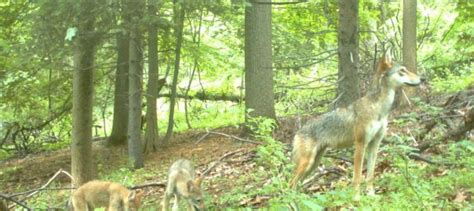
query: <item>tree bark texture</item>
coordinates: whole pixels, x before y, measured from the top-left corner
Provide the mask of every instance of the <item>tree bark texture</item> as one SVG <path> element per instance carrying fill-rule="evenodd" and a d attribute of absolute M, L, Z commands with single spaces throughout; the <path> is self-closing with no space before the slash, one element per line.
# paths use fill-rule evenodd
<path fill-rule="evenodd" d="M 359 43 L 358 20 L 358 0 L 339 0 L 339 16 L 338 39 L 338 53 L 339 57 L 338 72 L 337 98 L 336 105 L 338 107 L 344 107 L 355 101 L 360 97 L 358 72 L 359 64 L 359 54 L 358 49 Z"/>
<path fill-rule="evenodd" d="M 250 111 L 246 117 L 246 123 L 249 117 L 256 117 L 260 116 L 274 119 L 276 118 L 274 106 L 274 94 L 273 85 L 274 87 L 272 64 L 272 25 L 271 4 L 257 4 L 249 2 L 245 9 L 245 100 L 246 111 Z M 260 2 L 267 3 L 272 2 L 269 0 L 264 0 Z"/>
<path fill-rule="evenodd" d="M 129 66 L 128 62 L 129 56 L 129 38 L 128 33 L 117 33 L 117 67 L 115 84 L 114 103 L 113 123 L 112 130 L 111 134 L 109 138 L 109 144 L 114 145 L 122 145 L 127 143 L 128 117 L 128 90 L 129 86 L 128 81 L 128 74 Z"/>
<path fill-rule="evenodd" d="M 416 46 L 417 48 L 416 39 L 416 14 L 417 0 L 403 0 L 403 16 L 402 39 L 402 55 L 403 65 L 410 71 L 417 73 L 416 64 Z M 407 100 L 402 94 L 398 94 L 397 96 L 400 107 L 404 107 L 410 103 Z M 415 95 L 416 88 L 412 87 L 404 87 L 403 89 L 408 97 Z"/>
<path fill-rule="evenodd" d="M 157 47 L 158 45 L 157 28 L 156 24 L 153 23 L 148 26 L 148 63 L 149 67 L 148 73 L 147 96 L 146 94 L 147 103 L 146 120 L 145 145 L 145 153 L 156 150 L 156 141 L 158 137 L 157 118 L 157 106 L 156 101 L 158 93 L 158 79 L 159 75 L 158 68 L 158 51 Z M 154 17 L 156 13 L 156 5 L 155 1 L 149 1 L 148 9 L 150 17 Z"/>
<path fill-rule="evenodd" d="M 142 81 L 142 65 L 143 61 L 142 48 L 142 30 L 140 30 L 141 13 L 143 13 L 144 5 L 142 0 L 137 1 L 129 0 L 129 7 L 131 16 L 129 50 L 129 113 L 128 136 L 128 145 L 129 165 L 135 169 L 141 168 L 144 166 L 143 161 L 143 150 L 141 136 L 141 115 Z"/>
<path fill-rule="evenodd" d="M 174 19 L 176 24 L 175 27 L 176 46 L 175 49 L 175 61 L 173 77 L 172 85 L 171 90 L 170 104 L 169 117 L 168 125 L 166 134 L 162 142 L 165 146 L 171 137 L 173 132 L 174 122 L 174 112 L 176 99 L 177 89 L 178 77 L 180 65 L 180 58 L 181 48 L 183 37 L 183 32 L 185 12 L 184 7 L 186 2 L 180 3 L 174 0 L 174 4 L 175 8 L 174 11 L 175 15 Z"/>
<path fill-rule="evenodd" d="M 95 5 L 94 0 L 81 0 L 79 3 L 78 26 L 77 24 L 78 32 L 74 41 L 74 54 L 73 93 L 72 126 L 71 161 L 71 169 L 72 175 L 75 181 L 74 185 L 79 186 L 93 179 L 95 175 L 95 169 L 93 165 L 92 146 L 92 125 L 93 103 L 94 87 L 93 83 L 94 65 L 94 58 L 96 41 L 94 35 L 94 16 L 89 13 L 94 9 Z"/>

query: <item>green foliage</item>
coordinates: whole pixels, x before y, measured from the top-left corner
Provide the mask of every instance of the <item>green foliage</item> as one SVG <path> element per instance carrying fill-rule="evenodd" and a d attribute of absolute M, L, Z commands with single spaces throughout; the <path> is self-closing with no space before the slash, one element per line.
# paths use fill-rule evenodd
<path fill-rule="evenodd" d="M 0 138 L 3 142 L 0 151 L 0 159 L 41 151 L 48 151 L 66 147 L 70 142 L 71 120 L 70 115 L 72 86 L 73 46 L 71 40 L 75 36 L 77 1 L 33 0 L 0 2 Z M 271 136 L 276 126 L 272 120 L 258 118 L 252 120 L 255 137 L 264 143 L 256 148 L 257 171 L 232 182 L 233 188 L 218 199 L 218 205 L 235 208 L 243 200 L 258 196 L 270 196 L 269 209 L 286 209 L 292 203 L 304 210 L 318 210 L 323 208 L 402 209 L 473 209 L 472 202 L 452 202 L 456 194 L 465 190 L 472 194 L 473 148 L 472 141 L 443 144 L 443 153 L 430 158 L 450 165 L 433 166 L 409 160 L 404 155 L 413 151 L 413 138 L 403 135 L 388 137 L 389 146 L 382 146 L 382 151 L 394 166 L 394 170 L 382 173 L 379 183 L 382 194 L 377 198 L 364 197 L 359 205 L 351 201 L 351 187 L 345 182 L 336 182 L 336 188 L 323 193 L 304 193 L 289 190 L 287 182 L 292 168 L 285 145 Z M 325 111 L 328 104 L 336 97 L 335 90 L 337 79 L 337 35 L 338 13 L 336 1 L 310 1 L 305 3 L 273 6 L 272 22 L 273 61 L 277 114 L 281 116 Z M 187 5 L 179 82 L 179 93 L 184 94 L 193 71 L 194 76 L 189 95 L 200 92 L 240 96 L 243 88 L 244 62 L 244 1 L 234 5 L 227 1 L 193 0 Z M 474 50 L 474 4 L 468 1 L 434 0 L 418 1 L 417 36 L 417 53 L 418 71 L 428 77 L 436 93 L 456 92 L 474 84 L 473 60 Z M 123 32 L 126 27 L 120 13 L 122 9 L 119 1 L 107 1 L 90 12 L 96 19 L 96 29 L 100 38 L 95 57 L 94 124 L 103 126 L 98 135 L 107 136 L 111 129 L 116 58 L 116 34 Z M 359 2 L 361 75 L 364 79 L 372 69 L 375 45 L 379 56 L 382 44 L 392 47 L 397 60 L 401 59 L 401 9 L 399 1 L 387 1 L 363 0 Z M 193 100 L 188 100 L 188 119 L 192 128 L 203 129 L 241 124 L 245 118 L 244 105 L 234 103 Z M 174 61 L 173 1 L 161 1 L 156 15 L 145 15 L 141 22 L 145 24 L 158 24 L 160 78 L 169 72 Z M 141 171 L 133 172 L 126 168 L 107 172 L 108 167 L 100 164 L 101 178 L 131 184 L 154 175 Z M 36 208 L 62 207 L 61 197 L 55 198 L 44 192 L 33 199 L 31 205 Z M 175 120 L 176 131 L 182 132 L 188 129 L 183 103 L 179 103 Z M 408 127 L 415 123 L 417 115 L 414 111 L 395 121 L 396 126 Z M 439 116 L 440 108 L 417 101 L 419 108 L 433 116 Z M 167 108 L 158 112 L 160 132 L 164 131 L 168 124 Z M 8 177 L 12 169 L 3 169 L 1 178 Z M 164 107 L 169 103 L 161 97 L 159 107 Z M 167 94 L 170 90 L 165 86 L 160 94 Z"/>
<path fill-rule="evenodd" d="M 451 93 L 460 91 L 470 86 L 474 86 L 474 66 L 471 65 L 468 70 L 464 71 L 462 71 L 459 75 L 455 75 L 451 73 L 448 72 L 445 77 L 435 77 L 432 82 L 434 90 L 437 92 L 444 93 L 446 92 Z"/>
<path fill-rule="evenodd" d="M 210 103 L 204 105 L 200 102 L 195 102 L 191 101 L 190 105 L 188 117 L 190 121 L 190 124 L 193 129 L 203 129 L 216 128 L 220 127 L 227 126 L 237 125 L 243 122 L 243 108 L 239 105 L 230 105 L 224 102 Z M 175 114 L 175 131 L 180 132 L 185 131 L 189 129 L 186 122 L 186 114 L 183 112 L 179 112 Z M 165 132 L 167 127 L 168 118 L 165 114 L 158 119 L 158 124 L 160 132 Z"/>
<path fill-rule="evenodd" d="M 456 165 L 438 166 L 428 166 L 422 163 L 416 163 L 403 156 L 403 154 L 392 154 L 395 167 L 399 172 L 387 172 L 383 174 L 380 180 L 380 185 L 387 188 L 383 197 L 389 197 L 385 200 L 393 202 L 389 203 L 383 201 L 382 207 L 390 207 L 398 209 L 425 209 L 429 208 L 440 209 L 458 209 L 462 207 L 471 206 L 466 201 L 457 203 L 449 200 L 462 190 L 467 190 L 472 191 L 474 187 L 469 178 L 473 177 L 474 161 L 471 156 L 473 144 L 468 141 L 464 141 L 453 144 L 451 148 L 445 153 L 452 156 L 447 157 L 443 156 L 432 156 L 432 160 L 438 160 L 448 164 L 451 163 Z M 414 203 L 407 198 L 414 198 L 419 203 Z"/>
<path fill-rule="evenodd" d="M 255 137 L 263 142 L 263 144 L 257 147 L 256 151 L 258 156 L 257 164 L 264 167 L 270 171 L 274 172 L 274 176 L 278 173 L 278 169 L 284 166 L 287 162 L 287 157 L 285 154 L 285 146 L 280 142 L 276 140 L 272 137 L 272 131 L 277 127 L 275 120 L 269 118 L 259 117 L 249 118 L 249 123 L 250 129 L 253 133 Z M 279 183 L 280 181 L 276 178 L 272 178 L 272 181 Z"/>
<path fill-rule="evenodd" d="M 53 208 L 60 209 L 58 210 L 63 210 L 65 209 L 70 195 L 70 191 L 68 190 L 63 190 L 59 191 L 42 191 L 36 194 L 33 198 L 28 201 L 27 206 L 31 208 L 34 208 L 34 210 L 47 210 Z M 61 188 L 60 184 L 53 183 L 48 187 L 53 188 Z"/>

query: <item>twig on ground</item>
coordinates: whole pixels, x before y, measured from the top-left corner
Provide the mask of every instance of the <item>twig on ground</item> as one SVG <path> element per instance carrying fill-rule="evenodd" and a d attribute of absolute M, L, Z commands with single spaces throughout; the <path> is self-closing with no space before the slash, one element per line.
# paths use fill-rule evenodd
<path fill-rule="evenodd" d="M 30 191 L 27 196 L 20 200 L 18 201 L 22 202 L 36 194 L 40 191 L 45 190 L 48 185 L 62 173 L 66 175 L 71 178 L 71 179 L 74 183 L 74 180 L 72 176 L 68 172 L 61 169 L 60 168 L 48 181 L 48 182 L 41 187 L 37 189 Z M 23 195 L 23 193 L 19 194 L 14 194 L 14 196 Z M 15 204 L 11 206 L 8 208 L 11 209 L 15 206 Z M 10 197 L 12 197 L 11 195 Z"/>
<path fill-rule="evenodd" d="M 441 163 L 436 162 L 423 157 L 417 154 L 411 153 L 407 155 L 409 156 L 408 157 L 412 159 L 425 162 L 431 164 L 436 165 L 440 165 Z"/>
<path fill-rule="evenodd" d="M 314 181 L 326 175 L 333 173 L 339 175 L 343 175 L 341 174 L 340 174 L 339 170 L 332 168 L 328 168 L 330 169 L 324 169 L 322 173 L 316 174 L 316 173 L 311 177 L 305 180 L 302 185 L 303 189 L 307 189 Z"/>
<path fill-rule="evenodd" d="M 261 142 L 253 141 L 254 140 L 245 139 L 232 135 L 227 134 L 219 132 L 209 131 L 207 131 L 207 133 L 201 137 L 197 142 L 196 140 L 196 144 L 200 142 L 204 139 L 211 134 L 224 136 L 230 138 L 240 141 L 255 144 L 262 144 Z"/>
<path fill-rule="evenodd" d="M 426 162 L 426 163 L 434 165 L 439 165 L 452 166 L 456 164 L 452 163 L 438 162 L 437 162 L 426 158 L 421 156 L 421 155 L 413 153 L 409 153 L 408 156 L 410 158 L 414 160 Z"/>
<path fill-rule="evenodd" d="M 412 104 L 410 100 L 406 94 L 404 90 L 405 89 L 401 89 L 401 91 L 410 108 L 412 107 Z"/>
<path fill-rule="evenodd" d="M 28 194 L 32 193 L 36 191 L 40 191 L 53 190 L 73 190 L 77 188 L 74 187 L 61 187 L 57 188 L 44 188 L 40 190 L 38 189 L 30 190 L 22 192 L 16 193 L 9 195 L 9 197 L 15 197 Z"/>
<path fill-rule="evenodd" d="M 164 188 L 166 187 L 166 183 L 162 182 L 151 182 L 153 183 L 149 183 L 138 185 L 132 186 L 128 188 L 133 190 L 135 189 L 139 189 L 147 187 L 160 187 Z"/>
<path fill-rule="evenodd" d="M 195 144 L 198 144 L 208 136 L 210 135 L 209 131 L 205 130 L 208 132 L 205 134 L 196 141 Z"/>
<path fill-rule="evenodd" d="M 46 183 L 41 187 L 37 189 L 23 198 L 21 201 L 23 201 L 39 192 L 39 191 L 43 190 L 55 179 L 62 173 L 70 177 L 75 185 L 73 177 L 67 172 L 62 169 L 60 169 L 49 179 L 47 183 Z"/>
<path fill-rule="evenodd" d="M 324 157 L 333 158 L 333 159 L 337 159 L 353 164 L 353 160 L 350 159 L 346 157 L 334 155 L 330 155 L 326 154 L 325 156 L 324 154 Z"/>
<path fill-rule="evenodd" d="M 206 175 L 221 162 L 222 162 L 222 160 L 235 154 L 241 152 L 245 150 L 244 148 L 240 149 L 239 149 L 235 151 L 229 152 L 220 157 L 218 160 L 214 161 L 213 160 L 214 164 L 209 167 L 206 170 L 205 169 L 201 175 L 203 176 Z"/>
<path fill-rule="evenodd" d="M 7 199 L 5 200 L 13 202 L 19 205 L 29 211 L 29 210 L 33 210 L 32 209 L 28 207 L 28 206 L 23 203 L 19 201 L 14 199 L 12 196 L 8 196 L 4 194 L 0 193 L 0 198 Z M 13 207 L 9 207 L 10 210 Z"/>

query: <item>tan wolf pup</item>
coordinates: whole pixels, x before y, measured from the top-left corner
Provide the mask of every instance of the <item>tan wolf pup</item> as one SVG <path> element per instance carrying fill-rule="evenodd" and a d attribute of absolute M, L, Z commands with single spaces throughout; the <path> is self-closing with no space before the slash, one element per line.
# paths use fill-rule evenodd
<path fill-rule="evenodd" d="M 169 201 L 173 194 L 175 198 L 173 208 L 172 206 L 173 211 L 179 210 L 179 202 L 181 198 L 184 198 L 187 204 L 187 210 L 203 210 L 204 206 L 201 188 L 202 177 L 196 177 L 195 170 L 190 160 L 180 159 L 173 163 L 169 169 L 167 186 L 162 204 L 162 210 L 164 211 L 168 210 L 169 206 Z"/>
<path fill-rule="evenodd" d="M 73 193 L 69 202 L 68 203 L 68 209 L 70 210 L 79 211 L 94 210 L 94 208 L 105 207 L 109 211 L 133 211 L 138 210 L 141 202 L 142 197 L 144 193 L 143 191 L 130 191 L 125 187 L 120 184 L 106 181 L 91 181 L 86 183 L 80 187 Z"/>
<path fill-rule="evenodd" d="M 377 69 L 372 82 L 374 85 L 367 95 L 357 100 L 345 108 L 339 108 L 323 115 L 316 119 L 311 121 L 298 131 L 295 136 L 293 142 L 292 159 L 296 166 L 293 177 L 290 182 L 290 187 L 296 188 L 298 181 L 302 180 L 313 170 L 317 167 L 324 153 L 327 148 L 345 148 L 355 145 L 353 183 L 355 191 L 354 201 L 360 200 L 360 187 L 364 157 L 367 150 L 367 190 L 369 195 L 374 195 L 373 181 L 374 179 L 374 168 L 378 150 L 381 141 L 385 134 L 387 123 L 387 119 L 394 101 L 396 89 L 404 85 L 415 86 L 420 84 L 422 80 L 418 75 L 409 71 L 403 66 L 392 62 L 390 58 L 384 56 L 377 65 Z"/>

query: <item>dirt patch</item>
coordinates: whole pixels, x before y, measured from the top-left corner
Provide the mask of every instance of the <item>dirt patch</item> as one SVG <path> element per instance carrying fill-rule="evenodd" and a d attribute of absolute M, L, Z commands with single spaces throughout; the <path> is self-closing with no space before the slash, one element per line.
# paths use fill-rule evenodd
<path fill-rule="evenodd" d="M 180 134 L 175 134 L 172 138 L 168 147 L 160 148 L 155 152 L 145 155 L 145 166 L 143 170 L 153 176 L 145 180 L 166 182 L 166 173 L 171 163 L 180 158 L 184 158 L 192 160 L 199 170 L 204 170 L 210 162 L 216 159 L 227 152 L 242 148 L 253 148 L 254 145 L 240 142 L 223 136 L 215 135 L 210 135 L 196 144 L 195 142 L 203 136 L 207 132 L 203 131 L 190 131 Z M 7 194 L 24 190 L 30 190 L 41 186 L 60 169 L 70 171 L 70 149 L 66 148 L 52 152 L 48 152 L 32 155 L 19 159 L 13 159 L 0 164 L 0 185 L 2 192 Z M 93 150 L 96 166 L 100 166 L 98 170 L 99 175 L 128 166 L 127 165 L 127 150 L 126 146 L 114 147 L 107 147 L 104 141 L 93 142 Z M 241 131 L 234 128 L 224 128 L 217 131 L 237 136 Z M 61 183 L 70 184 L 70 179 L 66 176 L 59 176 L 58 179 Z"/>

